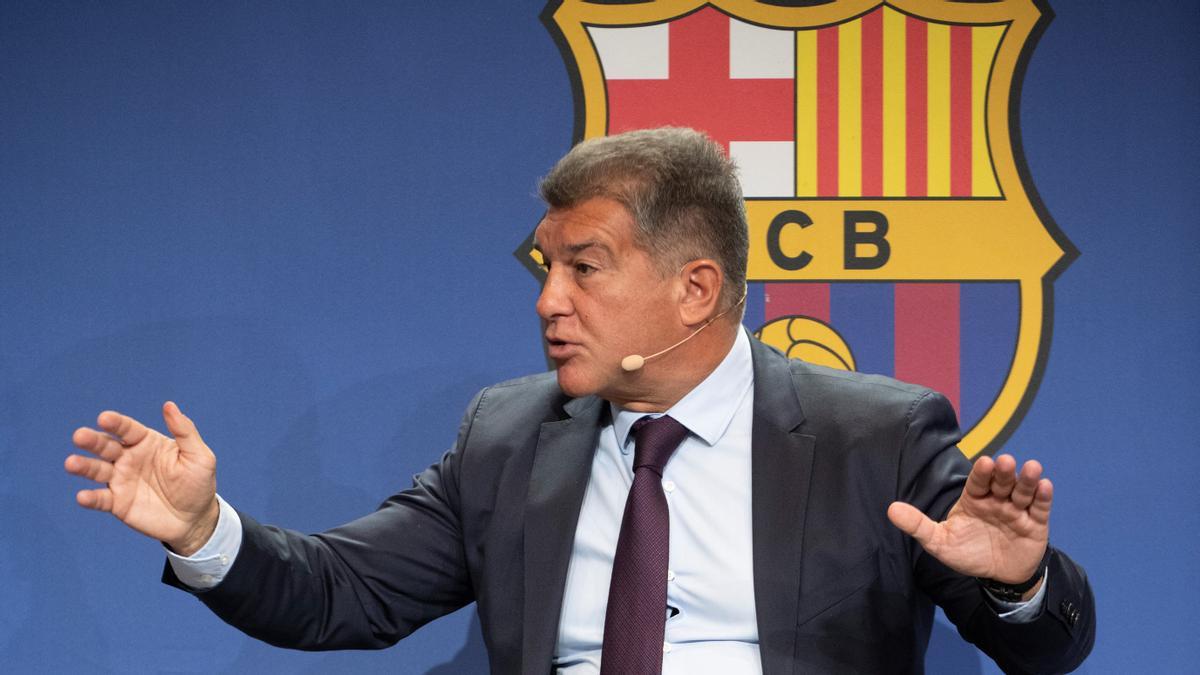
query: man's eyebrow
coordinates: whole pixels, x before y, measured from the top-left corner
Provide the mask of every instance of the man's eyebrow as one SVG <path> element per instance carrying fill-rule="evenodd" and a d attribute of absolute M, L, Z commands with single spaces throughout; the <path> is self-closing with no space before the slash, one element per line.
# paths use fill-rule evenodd
<path fill-rule="evenodd" d="M 597 240 L 586 240 L 579 243 L 567 245 L 565 248 L 567 253 L 571 255 L 577 254 L 585 250 L 593 248 L 599 249 L 606 254 L 611 256 L 612 252 L 610 248 L 605 244 Z M 546 254 L 536 239 L 531 243 L 531 249 L 541 255 L 544 261 L 546 258 Z"/>
<path fill-rule="evenodd" d="M 596 240 L 588 240 L 575 244 L 571 244 L 566 247 L 568 252 L 575 254 L 590 248 L 596 248 L 601 249 L 604 253 L 611 254 L 611 249 L 605 244 Z"/>

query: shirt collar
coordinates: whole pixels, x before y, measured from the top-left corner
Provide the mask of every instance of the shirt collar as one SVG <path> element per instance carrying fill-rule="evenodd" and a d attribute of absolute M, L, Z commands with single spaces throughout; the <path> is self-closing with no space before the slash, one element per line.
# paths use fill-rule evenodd
<path fill-rule="evenodd" d="M 666 413 L 682 424 L 693 434 L 712 447 L 724 435 L 747 392 L 751 389 L 753 382 L 753 364 L 749 340 L 744 329 L 740 329 L 729 352 L 722 361 L 706 378 L 666 412 L 651 414 L 656 417 Z M 610 403 L 611 417 L 620 448 L 626 447 L 630 430 L 634 422 L 647 413 L 626 410 Z"/>

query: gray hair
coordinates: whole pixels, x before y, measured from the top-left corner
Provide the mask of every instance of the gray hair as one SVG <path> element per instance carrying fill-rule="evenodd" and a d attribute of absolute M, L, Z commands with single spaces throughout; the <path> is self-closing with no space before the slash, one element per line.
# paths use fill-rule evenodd
<path fill-rule="evenodd" d="M 653 257 L 661 275 L 672 274 L 693 259 L 712 258 L 723 270 L 722 304 L 731 309 L 741 298 L 745 288 L 748 247 L 748 230 L 743 197 L 735 166 L 718 144 L 702 133 L 688 128 L 667 127 L 635 131 L 583 141 L 562 158 L 540 183 L 540 195 L 551 209 L 569 208 L 595 197 L 607 197 L 623 205 L 635 220 L 635 243 Z"/>

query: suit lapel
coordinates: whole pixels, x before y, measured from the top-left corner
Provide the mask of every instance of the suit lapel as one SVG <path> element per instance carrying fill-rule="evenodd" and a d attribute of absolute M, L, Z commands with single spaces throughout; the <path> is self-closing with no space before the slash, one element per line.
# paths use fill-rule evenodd
<path fill-rule="evenodd" d="M 800 585 L 800 570 L 804 526 L 816 437 L 797 432 L 804 418 L 787 358 L 752 339 L 755 378 L 752 444 L 752 517 L 754 586 L 761 659 L 765 675 L 776 675 L 793 672 Z"/>
<path fill-rule="evenodd" d="M 569 418 L 542 424 L 531 470 L 524 519 L 524 588 L 523 673 L 548 673 L 556 639 L 569 560 L 582 501 L 590 475 L 600 417 L 604 407 L 601 399 L 590 397 L 569 401 L 564 408 Z"/>

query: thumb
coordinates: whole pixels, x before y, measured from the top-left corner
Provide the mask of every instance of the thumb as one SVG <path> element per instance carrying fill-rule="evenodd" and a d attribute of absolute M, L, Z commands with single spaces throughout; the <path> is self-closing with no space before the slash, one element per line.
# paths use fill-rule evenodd
<path fill-rule="evenodd" d="M 170 400 L 163 405 L 163 417 L 168 430 L 175 439 L 180 449 L 185 453 L 193 453 L 201 451 L 207 448 L 196 427 L 192 420 L 182 413 L 178 405 Z"/>
<path fill-rule="evenodd" d="M 887 511 L 888 518 L 894 526 L 912 537 L 923 547 L 928 549 L 933 542 L 937 529 L 935 523 L 916 507 L 903 502 L 892 502 Z"/>

